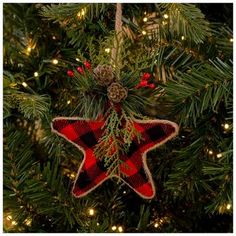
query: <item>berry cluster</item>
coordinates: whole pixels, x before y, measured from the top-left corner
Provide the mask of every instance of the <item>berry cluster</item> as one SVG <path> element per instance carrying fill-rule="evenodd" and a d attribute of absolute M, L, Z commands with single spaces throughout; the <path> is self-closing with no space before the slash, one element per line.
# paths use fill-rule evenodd
<path fill-rule="evenodd" d="M 91 64 L 87 61 L 86 60 L 83 64 L 86 69 L 90 70 L 91 68 Z M 84 68 L 81 66 L 79 66 L 75 69 L 79 72 L 77 73 L 83 74 L 84 72 Z M 74 73 L 73 70 L 69 70 L 68 69 L 67 74 L 69 77 L 74 77 Z"/>
<path fill-rule="evenodd" d="M 146 72 L 144 73 L 142 74 L 144 75 L 142 75 L 140 83 L 136 86 L 136 88 L 140 88 L 147 87 L 153 89 L 155 88 L 155 84 L 154 83 L 150 83 L 151 75 L 150 73 Z"/>

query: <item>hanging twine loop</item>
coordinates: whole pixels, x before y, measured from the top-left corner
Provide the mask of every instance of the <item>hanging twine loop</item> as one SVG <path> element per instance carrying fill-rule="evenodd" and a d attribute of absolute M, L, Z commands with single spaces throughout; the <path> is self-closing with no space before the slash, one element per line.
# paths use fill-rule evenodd
<path fill-rule="evenodd" d="M 112 49 L 111 59 L 116 71 L 118 74 L 119 77 L 119 70 L 121 61 L 120 56 L 120 52 L 122 41 L 122 7 L 121 3 L 117 3 L 116 5 L 116 9 L 115 26 L 115 32 L 116 34 L 114 40 L 114 45 Z"/>

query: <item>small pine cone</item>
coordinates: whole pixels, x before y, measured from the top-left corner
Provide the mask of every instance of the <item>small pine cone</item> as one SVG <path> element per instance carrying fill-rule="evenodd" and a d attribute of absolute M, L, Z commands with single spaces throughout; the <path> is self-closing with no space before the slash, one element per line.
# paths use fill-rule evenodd
<path fill-rule="evenodd" d="M 113 79 L 114 81 L 114 76 L 112 67 L 108 65 L 99 65 L 93 70 L 95 78 L 98 83 L 99 84 L 103 86 L 107 86 L 112 83 Z"/>
<path fill-rule="evenodd" d="M 118 83 L 115 82 L 111 84 L 107 89 L 107 95 L 109 99 L 110 100 L 115 103 L 119 103 L 120 102 L 126 98 L 128 93 L 126 88 L 125 88 L 119 83 Z"/>

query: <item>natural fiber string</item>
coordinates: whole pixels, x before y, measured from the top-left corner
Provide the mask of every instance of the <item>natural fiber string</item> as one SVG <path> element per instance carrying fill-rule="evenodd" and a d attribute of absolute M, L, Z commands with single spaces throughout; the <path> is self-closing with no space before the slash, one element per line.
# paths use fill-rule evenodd
<path fill-rule="evenodd" d="M 117 3 L 116 5 L 116 9 L 115 26 L 115 30 L 116 36 L 114 40 L 114 45 L 112 51 L 111 60 L 112 58 L 112 63 L 114 63 L 114 66 L 119 68 L 120 60 L 120 47 L 122 43 L 122 7 L 121 3 Z"/>

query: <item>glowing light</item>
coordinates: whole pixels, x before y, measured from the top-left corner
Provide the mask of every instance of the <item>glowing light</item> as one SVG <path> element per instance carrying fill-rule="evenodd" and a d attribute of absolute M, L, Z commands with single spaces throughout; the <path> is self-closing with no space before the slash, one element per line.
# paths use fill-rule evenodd
<path fill-rule="evenodd" d="M 169 16 L 166 14 L 165 14 L 162 16 L 166 19 L 168 19 Z"/>
<path fill-rule="evenodd" d="M 34 72 L 34 77 L 38 77 L 39 76 L 38 72 Z"/>
<path fill-rule="evenodd" d="M 208 151 L 209 155 L 213 155 L 213 151 L 211 150 Z"/>
<path fill-rule="evenodd" d="M 27 83 L 26 82 L 22 82 L 22 84 L 25 88 L 28 87 Z"/>
<path fill-rule="evenodd" d="M 229 127 L 229 124 L 225 123 L 224 126 L 225 131 L 226 130 L 229 129 L 230 125 Z"/>
<path fill-rule="evenodd" d="M 158 228 L 159 226 L 158 222 L 157 224 L 156 222 L 154 225 L 155 228 Z"/>
<path fill-rule="evenodd" d="M 227 204 L 226 208 L 229 210 L 231 209 L 232 205 L 231 204 Z"/>
<path fill-rule="evenodd" d="M 110 53 L 111 49 L 109 48 L 105 48 L 105 52 L 108 53 Z"/>
<path fill-rule="evenodd" d="M 185 37 L 183 36 L 181 36 L 181 40 L 185 40 Z"/>
<path fill-rule="evenodd" d="M 146 18 L 145 16 L 143 19 L 143 22 L 147 22 L 148 20 L 147 16 Z"/>
<path fill-rule="evenodd" d="M 26 50 L 27 50 L 28 53 L 30 53 L 32 49 L 29 45 Z"/>
<path fill-rule="evenodd" d="M 85 9 L 82 9 L 81 11 L 81 15 L 84 16 L 85 14 Z"/>
<path fill-rule="evenodd" d="M 126 194 L 126 191 L 123 191 L 123 194 Z"/>
<path fill-rule="evenodd" d="M 27 219 L 24 221 L 27 226 L 31 226 L 32 220 L 33 219 Z"/>
<path fill-rule="evenodd" d="M 233 38 L 230 38 L 230 42 L 233 42 Z"/>
<path fill-rule="evenodd" d="M 54 36 L 51 38 L 54 40 L 57 38 Z"/>
<path fill-rule="evenodd" d="M 77 59 L 75 60 L 79 62 L 81 60 L 79 58 L 75 58 Z"/>
<path fill-rule="evenodd" d="M 142 33 L 144 35 L 148 34 L 147 33 L 147 32 L 143 30 Z"/>
<path fill-rule="evenodd" d="M 115 225 L 111 227 L 112 231 L 115 231 L 117 228 Z"/>
<path fill-rule="evenodd" d="M 71 102 L 69 99 L 67 102 L 68 106 Z M 72 173 L 71 176 L 73 175 Z"/>
<path fill-rule="evenodd" d="M 162 21 L 162 24 L 165 25 L 168 23 L 166 21 Z"/>
<path fill-rule="evenodd" d="M 221 158 L 222 156 L 222 154 L 220 152 L 218 155 L 217 153 L 217 158 Z"/>
<path fill-rule="evenodd" d="M 75 178 L 75 174 L 73 172 L 70 176 L 71 178 Z"/>
<path fill-rule="evenodd" d="M 88 211 L 88 212 L 90 216 L 94 216 L 95 212 L 96 211 L 92 208 L 91 207 Z"/>
<path fill-rule="evenodd" d="M 53 59 L 52 62 L 52 63 L 56 65 L 57 63 L 58 65 L 58 60 L 57 59 Z"/>
<path fill-rule="evenodd" d="M 122 226 L 120 226 L 119 225 L 118 230 L 120 233 L 124 231 L 123 230 Z"/>
<path fill-rule="evenodd" d="M 99 226 L 100 225 L 97 221 L 97 226 Z"/>
<path fill-rule="evenodd" d="M 11 224 L 15 226 L 16 224 L 17 226 L 17 222 L 16 221 L 12 221 Z"/>
<path fill-rule="evenodd" d="M 12 216 L 10 215 L 9 215 L 5 218 L 9 221 L 12 220 Z"/>

